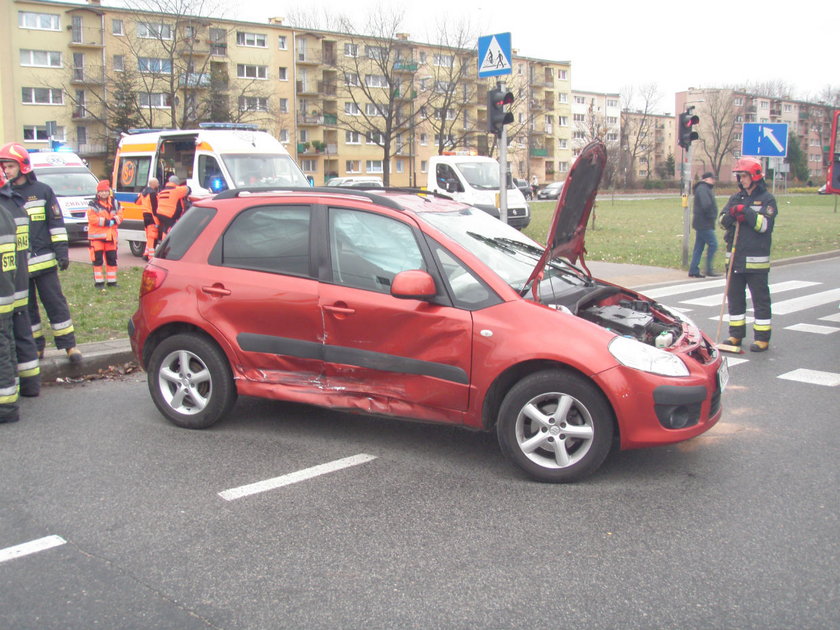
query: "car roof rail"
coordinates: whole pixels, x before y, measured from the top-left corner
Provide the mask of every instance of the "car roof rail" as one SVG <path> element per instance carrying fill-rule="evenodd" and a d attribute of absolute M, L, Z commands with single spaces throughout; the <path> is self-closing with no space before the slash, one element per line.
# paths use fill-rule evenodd
<path fill-rule="evenodd" d="M 361 197 L 393 209 L 401 211 L 405 208 L 392 199 L 363 188 L 325 187 L 297 187 L 288 186 L 284 187 L 246 187 L 226 190 L 214 195 L 213 200 L 237 198 L 243 194 L 302 193 L 315 193 L 336 196 L 350 196 Z M 377 188 L 378 192 L 386 189 Z"/>

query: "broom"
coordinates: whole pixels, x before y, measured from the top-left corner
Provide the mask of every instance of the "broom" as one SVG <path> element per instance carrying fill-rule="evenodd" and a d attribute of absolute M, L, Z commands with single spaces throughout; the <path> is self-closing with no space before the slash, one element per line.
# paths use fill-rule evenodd
<path fill-rule="evenodd" d="M 721 330 L 724 312 L 726 307 L 729 285 L 734 265 L 736 249 L 740 225 L 740 222 L 736 222 L 735 230 L 726 277 L 725 285 L 716 334 L 716 346 L 720 351 L 738 354 L 742 354 L 744 351 L 740 346 L 731 344 L 719 343 L 720 334 Z"/>

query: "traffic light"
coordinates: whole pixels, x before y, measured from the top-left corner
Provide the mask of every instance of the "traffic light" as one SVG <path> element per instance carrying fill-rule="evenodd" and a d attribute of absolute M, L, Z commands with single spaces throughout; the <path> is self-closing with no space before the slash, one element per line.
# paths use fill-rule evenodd
<path fill-rule="evenodd" d="M 687 150 L 690 146 L 691 142 L 699 138 L 698 133 L 692 129 L 699 124 L 699 117 L 691 113 L 691 107 L 688 111 L 684 112 L 679 115 L 678 134 L 678 145 Z"/>
<path fill-rule="evenodd" d="M 513 113 L 505 111 L 505 106 L 513 103 L 514 97 L 512 92 L 506 92 L 498 87 L 488 89 L 487 102 L 488 131 L 501 138 L 503 126 L 513 122 L 514 118 Z"/>

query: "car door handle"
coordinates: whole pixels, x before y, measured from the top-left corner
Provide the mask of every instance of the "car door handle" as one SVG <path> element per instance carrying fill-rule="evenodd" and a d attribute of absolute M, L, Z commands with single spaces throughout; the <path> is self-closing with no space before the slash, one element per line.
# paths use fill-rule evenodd
<path fill-rule="evenodd" d="M 231 291 L 219 285 L 215 285 L 211 286 L 205 286 L 201 288 L 202 292 L 210 295 L 219 296 L 227 296 L 231 294 Z"/>
<path fill-rule="evenodd" d="M 351 315 L 355 313 L 355 309 L 347 307 L 332 305 L 326 305 L 322 307 L 326 311 L 338 314 L 345 315 Z"/>

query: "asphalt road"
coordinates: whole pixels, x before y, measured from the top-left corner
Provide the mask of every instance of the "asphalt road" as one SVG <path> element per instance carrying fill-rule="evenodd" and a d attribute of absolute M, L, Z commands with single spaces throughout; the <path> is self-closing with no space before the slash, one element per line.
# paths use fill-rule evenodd
<path fill-rule="evenodd" d="M 614 454 L 594 477 L 576 485 L 554 486 L 530 482 L 501 457 L 494 436 L 440 426 L 404 423 L 254 399 L 241 399 L 229 418 L 207 431 L 185 431 L 168 424 L 152 406 L 142 374 L 116 380 L 47 388 L 39 399 L 23 401 L 24 421 L 0 429 L 0 627 L 18 629 L 163 628 L 682 628 L 834 628 L 840 626 L 840 525 L 838 385 L 820 384 L 814 373 L 840 378 L 840 294 L 837 259 L 773 269 L 774 303 L 789 313 L 775 316 L 771 352 L 733 357 L 723 422 L 705 435 L 680 445 Z M 686 281 L 661 300 L 678 306 L 714 335 L 721 290 L 717 280 Z M 373 460 L 227 502 L 218 493 L 363 453 Z M 3 549 L 50 536 L 61 537 L 53 548 L 3 561 Z"/>

